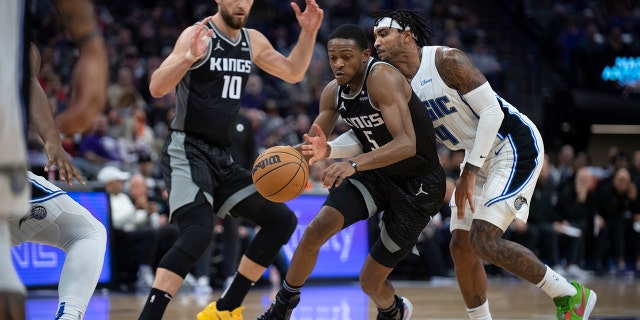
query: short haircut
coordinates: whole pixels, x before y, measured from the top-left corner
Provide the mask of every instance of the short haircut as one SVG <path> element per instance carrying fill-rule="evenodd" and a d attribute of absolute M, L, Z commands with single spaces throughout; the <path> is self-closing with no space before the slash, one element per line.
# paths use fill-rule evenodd
<path fill-rule="evenodd" d="M 359 26 L 352 24 L 344 24 L 337 27 L 329 36 L 329 41 L 336 38 L 343 39 L 354 40 L 359 48 L 362 50 L 369 49 L 369 45 L 368 40 L 365 33 Z"/>
<path fill-rule="evenodd" d="M 371 17 L 375 19 L 374 25 L 378 23 L 382 19 L 386 17 L 390 18 L 398 22 L 403 29 L 408 27 L 413 34 L 419 46 L 425 46 L 432 45 L 432 32 L 422 17 L 418 13 L 405 9 L 399 9 L 397 10 L 383 10 L 374 12 Z"/>

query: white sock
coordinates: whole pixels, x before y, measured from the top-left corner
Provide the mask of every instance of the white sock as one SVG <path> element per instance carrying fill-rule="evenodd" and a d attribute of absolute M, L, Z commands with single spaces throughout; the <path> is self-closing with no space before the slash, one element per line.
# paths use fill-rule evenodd
<path fill-rule="evenodd" d="M 578 293 L 577 292 L 576 288 L 566 280 L 567 279 L 556 272 L 547 265 L 547 270 L 544 277 L 542 281 L 536 285 L 549 295 L 552 298 L 560 297 L 565 296 L 572 296 Z"/>
<path fill-rule="evenodd" d="M 19 277 L 14 267 L 11 257 L 11 240 L 8 222 L 6 218 L 0 216 L 0 291 L 7 292 L 18 292 L 26 294 L 26 290 Z"/>
<path fill-rule="evenodd" d="M 86 310 L 86 304 L 75 305 L 68 302 L 59 302 L 58 308 L 55 319 L 64 320 L 82 320 L 84 317 L 84 310 Z"/>
<path fill-rule="evenodd" d="M 469 309 L 469 308 L 466 309 L 469 316 L 469 319 L 474 320 L 492 320 L 489 307 L 488 300 L 486 300 L 483 304 L 477 307 Z"/>

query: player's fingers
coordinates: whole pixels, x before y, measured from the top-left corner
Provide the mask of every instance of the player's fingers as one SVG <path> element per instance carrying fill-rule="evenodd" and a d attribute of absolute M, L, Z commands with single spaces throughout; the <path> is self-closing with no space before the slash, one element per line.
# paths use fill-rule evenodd
<path fill-rule="evenodd" d="M 473 201 L 473 197 L 469 197 L 468 199 L 470 207 L 471 212 L 474 213 L 475 213 L 475 206 Z"/>
<path fill-rule="evenodd" d="M 313 137 L 312 137 L 305 133 L 303 136 L 303 138 L 306 142 L 311 143 L 313 143 Z M 301 146 L 304 148 L 306 145 Z M 309 144 L 308 146 L 310 146 Z"/>
<path fill-rule="evenodd" d="M 299 6 L 294 2 L 291 2 L 290 4 L 292 8 L 293 9 L 296 16 L 297 16 L 301 15 L 301 11 Z"/>

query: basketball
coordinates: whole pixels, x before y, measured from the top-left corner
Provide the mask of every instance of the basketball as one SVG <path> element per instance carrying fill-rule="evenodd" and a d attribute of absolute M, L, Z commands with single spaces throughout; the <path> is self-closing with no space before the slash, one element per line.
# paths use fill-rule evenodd
<path fill-rule="evenodd" d="M 288 146 L 275 146 L 269 148 L 259 155 L 254 164 L 252 171 L 252 178 L 258 192 L 267 199 L 274 202 L 286 202 L 295 198 L 301 194 L 305 189 L 307 185 L 309 177 L 309 172 L 308 163 L 300 153 L 293 148 Z"/>

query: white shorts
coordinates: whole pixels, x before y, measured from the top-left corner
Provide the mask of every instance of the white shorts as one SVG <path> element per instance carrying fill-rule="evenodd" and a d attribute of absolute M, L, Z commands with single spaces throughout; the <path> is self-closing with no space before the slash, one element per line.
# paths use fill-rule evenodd
<path fill-rule="evenodd" d="M 472 214 L 468 203 L 466 204 L 465 215 L 464 219 L 457 219 L 457 208 L 455 204 L 455 190 L 451 200 L 451 214 L 450 231 L 457 229 L 470 230 L 472 219 L 479 219 L 484 220 L 500 228 L 505 231 L 514 219 L 518 219 L 524 222 L 528 220 L 529 206 L 542 166 L 544 157 L 544 149 L 541 138 L 537 130 L 533 130 L 533 136 L 537 143 L 521 145 L 507 137 L 495 145 L 481 169 L 477 173 L 474 197 L 475 213 Z"/>

